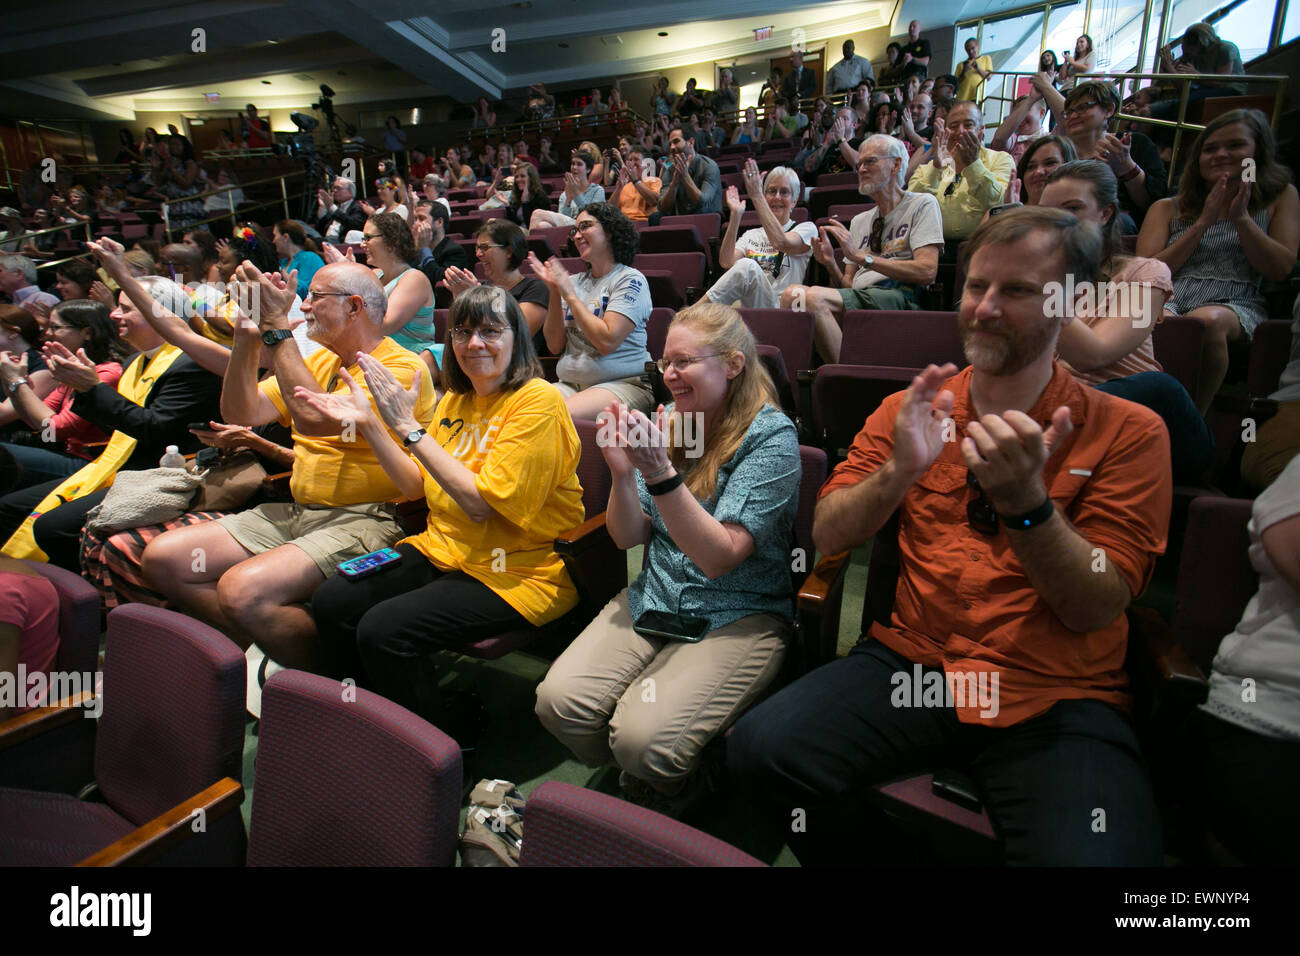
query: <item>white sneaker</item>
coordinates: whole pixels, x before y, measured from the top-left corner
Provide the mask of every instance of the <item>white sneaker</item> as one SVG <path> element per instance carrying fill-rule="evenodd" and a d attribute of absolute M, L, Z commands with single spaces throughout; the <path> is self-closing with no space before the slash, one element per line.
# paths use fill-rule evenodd
<path fill-rule="evenodd" d="M 246 701 L 246 711 L 255 718 L 260 719 L 262 693 L 262 689 L 267 679 L 285 668 L 267 657 L 255 643 L 246 650 L 246 678 L 247 682 Z"/>

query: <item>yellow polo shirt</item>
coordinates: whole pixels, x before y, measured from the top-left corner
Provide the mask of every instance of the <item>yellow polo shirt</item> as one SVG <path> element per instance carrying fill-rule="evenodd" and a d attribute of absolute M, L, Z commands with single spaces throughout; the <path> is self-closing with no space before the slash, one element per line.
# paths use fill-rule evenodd
<path fill-rule="evenodd" d="M 369 443 L 354 429 L 343 429 L 338 435 L 306 436 L 292 428 L 295 456 L 290 486 L 294 501 L 300 504 L 333 507 L 385 501 L 400 496 L 401 492 L 383 468 Z M 370 354 L 389 370 L 402 386 L 409 389 L 417 369 L 421 372 L 421 386 L 414 417 L 426 428 L 433 419 L 434 393 L 427 371 L 418 356 L 385 337 Z M 341 358 L 328 348 L 321 348 L 304 360 L 313 378 L 326 392 L 347 394 L 348 387 L 338 374 Z M 259 383 L 259 388 L 277 408 L 282 424 L 292 427 L 293 423 L 276 377 L 271 377 Z M 370 394 L 360 367 L 353 361 L 346 369 L 370 399 Z M 401 438 L 389 429 L 389 433 L 400 442 Z"/>

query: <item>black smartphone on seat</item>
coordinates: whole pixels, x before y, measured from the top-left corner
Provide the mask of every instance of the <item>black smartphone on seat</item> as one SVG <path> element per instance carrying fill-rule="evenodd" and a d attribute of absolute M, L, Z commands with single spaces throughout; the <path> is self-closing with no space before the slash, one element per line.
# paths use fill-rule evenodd
<path fill-rule="evenodd" d="M 709 632 L 709 623 L 706 619 L 693 616 L 650 610 L 643 613 L 636 621 L 633 626 L 634 631 L 640 635 L 661 640 L 697 643 Z"/>

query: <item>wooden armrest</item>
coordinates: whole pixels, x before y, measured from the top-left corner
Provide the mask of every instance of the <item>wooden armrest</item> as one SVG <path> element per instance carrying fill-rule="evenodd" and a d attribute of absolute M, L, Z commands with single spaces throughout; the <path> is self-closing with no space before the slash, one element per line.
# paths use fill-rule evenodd
<path fill-rule="evenodd" d="M 1165 684 L 1181 685 L 1193 693 L 1202 692 L 1208 685 L 1208 680 L 1187 652 L 1172 630 L 1153 609 L 1141 607 L 1130 607 L 1127 613 L 1130 624 L 1129 642 L 1142 651 L 1142 661 L 1153 669 L 1155 675 Z"/>
<path fill-rule="evenodd" d="M 97 867 L 144 864 L 156 859 L 168 850 L 180 844 L 194 834 L 193 823 L 196 811 L 201 811 L 205 820 L 205 829 L 210 829 L 213 823 L 233 810 L 237 811 L 243 800 L 243 790 L 239 782 L 231 778 L 224 778 L 200 793 L 167 811 L 101 850 L 79 862 L 78 867 Z"/>
<path fill-rule="evenodd" d="M 845 576 L 851 556 L 849 551 L 822 559 L 805 578 L 797 593 L 797 666 L 802 673 L 834 659 L 838 643 Z"/>
<path fill-rule="evenodd" d="M 56 704 L 33 709 L 0 723 L 0 752 L 80 718 L 85 719 L 85 705 L 95 697 L 92 691 L 83 691 L 60 701 Z"/>
<path fill-rule="evenodd" d="M 628 585 L 626 554 L 614 543 L 608 531 L 605 513 L 601 513 L 556 538 L 554 548 L 562 558 L 583 602 L 593 611 L 597 611 Z"/>
<path fill-rule="evenodd" d="M 263 479 L 263 485 L 267 487 L 272 487 L 281 482 L 288 481 L 292 475 L 291 471 L 269 474 Z"/>
<path fill-rule="evenodd" d="M 564 555 L 575 554 L 600 544 L 598 533 L 603 533 L 607 539 L 608 535 L 606 528 L 606 512 L 602 513 L 588 519 L 582 524 L 558 536 L 555 540 L 555 549 L 558 554 Z"/>
<path fill-rule="evenodd" d="M 833 589 L 846 572 L 852 552 L 844 552 L 839 554 L 822 558 L 807 576 L 798 591 L 797 598 L 799 610 L 825 614 L 826 602 L 830 597 Z"/>

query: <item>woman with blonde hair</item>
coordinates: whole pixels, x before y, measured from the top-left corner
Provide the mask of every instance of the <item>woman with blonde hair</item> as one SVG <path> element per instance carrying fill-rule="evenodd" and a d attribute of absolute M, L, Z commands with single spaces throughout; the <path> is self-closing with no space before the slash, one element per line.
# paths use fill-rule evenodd
<path fill-rule="evenodd" d="M 704 748 L 778 675 L 792 631 L 791 539 L 802 467 L 794 425 L 779 409 L 772 381 L 758 359 L 754 338 L 736 309 L 707 302 L 679 311 L 669 329 L 660 368 L 675 401 L 651 418 L 613 402 L 601 413 L 601 447 L 614 478 L 606 518 L 609 534 L 622 549 L 645 545 L 648 557 L 643 573 L 608 605 L 557 660 L 538 689 L 536 711 L 544 726 L 588 766 L 616 763 L 623 772 L 619 780 L 630 800 L 678 815 L 703 791 L 695 771 Z"/>

